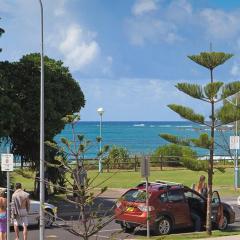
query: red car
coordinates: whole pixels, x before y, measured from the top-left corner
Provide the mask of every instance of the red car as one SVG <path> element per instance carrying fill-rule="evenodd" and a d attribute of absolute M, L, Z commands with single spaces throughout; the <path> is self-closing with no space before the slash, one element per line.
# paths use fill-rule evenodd
<path fill-rule="evenodd" d="M 194 227 L 195 224 L 193 214 L 198 217 L 202 229 L 205 225 L 207 208 L 207 199 L 202 196 L 197 192 L 181 184 L 174 183 L 163 181 L 150 182 L 148 187 L 149 199 L 150 228 L 157 234 L 169 234 L 173 229 L 182 228 Z M 136 187 L 129 190 L 124 194 L 117 203 L 117 206 L 115 210 L 115 221 L 120 224 L 123 229 L 127 232 L 131 232 L 137 227 L 146 227 L 147 218 L 146 195 L 146 183 L 141 183 Z M 212 200 L 212 223 L 218 227 L 222 211 L 223 213 L 223 223 L 219 229 L 226 229 L 230 223 L 234 223 L 235 219 L 235 213 L 230 205 L 221 202 L 218 192 L 214 190 Z"/>

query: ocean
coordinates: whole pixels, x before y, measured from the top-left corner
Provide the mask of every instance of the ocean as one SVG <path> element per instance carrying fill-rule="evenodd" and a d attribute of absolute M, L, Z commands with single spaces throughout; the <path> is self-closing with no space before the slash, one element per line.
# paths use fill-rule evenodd
<path fill-rule="evenodd" d="M 204 132 L 210 134 L 210 130 L 203 125 L 199 125 L 191 122 L 181 121 L 132 121 L 118 122 L 102 121 L 102 145 L 114 146 L 113 145 L 124 147 L 128 150 L 131 155 L 139 154 L 143 154 L 147 155 L 153 152 L 158 147 L 168 143 L 160 137 L 159 134 L 164 133 L 172 134 L 187 138 L 194 138 L 199 136 L 199 134 Z M 95 157 L 99 148 L 99 144 L 95 140 L 99 133 L 100 126 L 99 121 L 80 121 L 75 124 L 75 133 L 82 134 L 93 143 L 91 147 L 85 156 L 87 158 Z M 215 145 L 215 155 L 229 155 L 223 148 L 224 145 L 228 144 L 230 135 L 234 135 L 234 125 L 227 125 L 220 131 L 216 131 L 216 140 L 221 146 Z M 71 128 L 68 124 L 62 132 L 55 137 L 56 142 L 60 142 L 61 137 L 65 137 L 72 140 L 72 132 Z M 198 155 L 208 155 L 209 151 L 205 149 L 197 148 L 193 148 L 197 151 Z"/>

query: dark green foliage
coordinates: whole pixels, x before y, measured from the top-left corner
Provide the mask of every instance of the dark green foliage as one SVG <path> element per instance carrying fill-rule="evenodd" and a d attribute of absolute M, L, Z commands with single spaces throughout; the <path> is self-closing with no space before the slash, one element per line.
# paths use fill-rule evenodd
<path fill-rule="evenodd" d="M 0 62 L 0 92 L 1 96 L 0 101 L 0 138 L 7 137 L 11 138 L 12 152 L 21 156 L 23 161 L 32 161 L 36 167 L 38 166 L 39 156 L 40 102 L 40 54 L 30 54 L 22 57 L 19 62 Z M 45 57 L 45 140 L 51 140 L 64 128 L 65 122 L 61 120 L 65 116 L 79 111 L 85 104 L 84 96 L 78 83 L 74 80 L 69 72 L 68 68 L 64 67 L 62 62 Z"/>
<path fill-rule="evenodd" d="M 224 83 L 222 82 L 212 82 L 214 83 L 209 83 L 204 87 L 204 91 L 206 96 L 210 101 L 214 100 L 217 96 L 217 94 L 222 86 L 223 86 Z"/>
<path fill-rule="evenodd" d="M 182 146 L 175 144 L 168 144 L 157 148 L 151 156 L 150 160 L 152 161 L 150 162 L 159 162 L 159 158 L 162 156 L 163 156 L 162 160 L 169 166 L 177 166 L 183 163 L 182 159 L 183 160 L 185 158 L 196 158 L 197 154 L 197 153 L 190 148 L 191 147 Z"/>
<path fill-rule="evenodd" d="M 198 114 L 197 114 L 190 108 L 179 105 L 174 104 L 170 104 L 169 106 L 168 104 L 168 107 L 177 113 L 182 117 L 189 120 L 194 122 L 203 124 L 204 122 L 204 117 L 202 115 Z"/>
<path fill-rule="evenodd" d="M 207 133 L 202 133 L 199 137 L 198 139 L 191 139 L 192 144 L 196 147 L 204 148 L 206 149 L 210 149 L 212 142 L 209 138 L 209 137 Z"/>
<path fill-rule="evenodd" d="M 222 64 L 233 56 L 233 54 L 229 54 L 222 52 L 202 52 L 198 55 L 194 55 L 188 56 L 191 60 L 211 70 L 212 70 L 216 67 Z"/>
<path fill-rule="evenodd" d="M 202 90 L 202 87 L 196 84 L 182 83 L 178 83 L 176 86 L 176 88 L 194 98 L 199 99 L 203 99 L 204 97 Z"/>
<path fill-rule="evenodd" d="M 235 121 L 240 119 L 240 105 L 239 103 L 237 107 L 233 105 L 237 101 L 234 99 L 232 99 L 233 104 L 229 103 L 229 102 L 225 100 L 223 103 L 223 105 L 217 112 L 217 118 L 221 120 L 222 123 L 226 124 L 230 123 L 235 122 Z M 238 101 L 240 101 L 239 99 Z"/>
<path fill-rule="evenodd" d="M 112 146 L 110 150 L 108 156 L 106 160 L 106 163 L 112 168 L 120 168 L 121 164 L 126 163 L 128 163 L 130 160 L 130 156 L 128 150 L 126 148 L 117 146 Z"/>
<path fill-rule="evenodd" d="M 184 146 L 190 146 L 190 141 L 187 139 L 180 138 L 180 137 L 168 134 L 159 134 L 159 136 L 167 141 L 172 143 L 177 144 Z"/>
<path fill-rule="evenodd" d="M 208 162 L 204 160 L 198 160 L 197 158 L 191 157 L 183 157 L 182 160 L 182 164 L 187 168 L 193 171 L 203 171 L 207 172 L 208 166 Z"/>
<path fill-rule="evenodd" d="M 234 81 L 236 82 L 232 82 L 224 85 L 222 92 L 222 94 L 221 98 L 223 99 L 233 95 L 239 92 L 240 90 L 240 81 Z"/>

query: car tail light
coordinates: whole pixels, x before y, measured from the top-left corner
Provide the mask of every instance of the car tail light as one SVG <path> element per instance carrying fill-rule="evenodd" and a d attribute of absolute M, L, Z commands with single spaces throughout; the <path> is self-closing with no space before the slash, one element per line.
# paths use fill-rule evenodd
<path fill-rule="evenodd" d="M 147 206 L 145 205 L 142 205 L 138 206 L 139 210 L 141 210 L 143 212 L 147 212 Z M 152 206 L 150 206 L 148 207 L 149 211 L 153 211 L 156 209 Z"/>

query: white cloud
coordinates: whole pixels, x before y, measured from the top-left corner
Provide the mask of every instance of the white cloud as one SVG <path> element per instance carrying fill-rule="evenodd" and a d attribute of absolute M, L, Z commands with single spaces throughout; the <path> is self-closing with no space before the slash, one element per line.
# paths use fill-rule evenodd
<path fill-rule="evenodd" d="M 156 19 L 145 17 L 146 18 L 138 19 L 139 20 L 134 19 L 130 19 L 127 21 L 128 25 L 128 35 L 130 39 L 130 42 L 135 45 L 144 45 L 145 42 L 158 43 L 158 42 L 173 43 L 182 39 L 179 35 L 178 35 L 176 26 L 173 23 L 160 20 L 161 19 Z"/>
<path fill-rule="evenodd" d="M 57 4 L 54 10 L 54 15 L 58 17 L 65 15 L 66 11 L 65 6 L 66 0 L 59 0 L 58 5 Z"/>
<path fill-rule="evenodd" d="M 205 9 L 200 12 L 199 16 L 199 20 L 201 21 L 203 28 L 207 30 L 207 33 L 211 36 L 215 38 L 228 39 L 234 37 L 240 33 L 239 16 L 240 11 L 232 12 L 226 12 L 221 10 L 215 9 Z"/>
<path fill-rule="evenodd" d="M 230 72 L 233 77 L 240 77 L 240 62 L 234 62 L 233 66 L 232 67 Z"/>
<path fill-rule="evenodd" d="M 63 54 L 65 63 L 70 66 L 70 67 L 73 71 L 80 70 L 81 70 L 88 65 L 94 61 L 100 52 L 100 48 L 97 42 L 93 39 L 94 34 L 88 31 L 84 31 L 79 25 L 75 24 L 71 25 L 70 25 L 68 29 L 62 33 L 63 37 L 63 39 L 59 45 L 59 49 L 62 54 Z"/>
<path fill-rule="evenodd" d="M 146 13 L 151 12 L 157 9 L 156 1 L 154 0 L 136 0 L 135 4 L 133 5 L 132 12 L 135 16 L 141 15 Z"/>
<path fill-rule="evenodd" d="M 193 13 L 192 5 L 186 0 L 179 0 L 177 1 L 173 1 L 171 2 L 166 10 L 166 18 L 175 22 L 179 23 L 183 21 L 185 21 L 192 17 L 192 11 Z M 188 24 L 190 23 L 189 21 Z"/>

